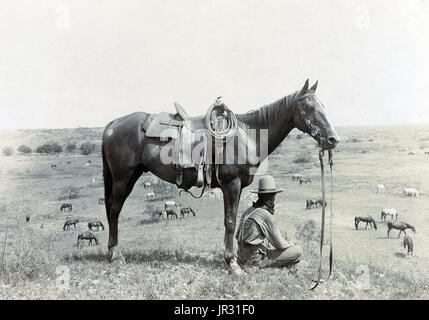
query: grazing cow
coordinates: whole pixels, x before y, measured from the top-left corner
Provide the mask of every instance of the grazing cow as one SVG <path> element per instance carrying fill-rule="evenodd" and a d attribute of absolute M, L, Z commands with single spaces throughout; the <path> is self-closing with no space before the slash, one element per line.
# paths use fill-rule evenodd
<path fill-rule="evenodd" d="M 299 181 L 300 185 L 303 183 L 307 184 L 308 183 L 312 183 L 310 179 L 308 178 L 300 178 Z"/>
<path fill-rule="evenodd" d="M 413 152 L 409 152 L 409 156 L 414 156 L 416 154 Z"/>
<path fill-rule="evenodd" d="M 104 226 L 101 221 L 94 219 L 96 220 L 90 220 L 88 224 L 88 229 L 91 230 L 96 227 L 98 231 L 101 226 L 102 230 L 104 230 Z"/>
<path fill-rule="evenodd" d="M 377 187 L 377 193 L 383 193 L 385 192 L 385 188 L 384 184 L 378 184 Z"/>
<path fill-rule="evenodd" d="M 155 197 L 155 193 L 153 192 L 148 193 L 146 195 L 147 199 L 154 199 Z"/>
<path fill-rule="evenodd" d="M 377 229 L 377 228 L 375 220 L 372 216 L 368 215 L 369 216 L 356 216 L 355 219 L 355 226 L 356 230 L 358 230 L 358 226 L 360 222 L 366 222 L 366 224 L 365 228 L 366 230 L 369 223 L 370 225 L 372 230 L 373 226 L 376 231 Z"/>
<path fill-rule="evenodd" d="M 167 220 L 170 215 L 176 217 L 176 220 L 179 216 L 180 212 L 180 208 L 178 204 L 174 201 L 169 200 L 171 201 L 165 201 L 165 209 L 167 217 Z"/>
<path fill-rule="evenodd" d="M 80 247 L 80 242 L 83 240 L 89 240 L 89 241 L 88 245 L 91 246 L 93 241 L 95 242 L 95 245 L 98 245 L 98 240 L 96 236 L 91 232 L 90 231 L 86 231 L 86 232 L 81 233 L 78 235 L 77 246 Z"/>
<path fill-rule="evenodd" d="M 181 219 L 183 216 L 183 219 L 186 213 L 188 218 L 191 212 L 195 218 L 196 214 L 194 210 L 190 207 L 185 207 L 187 208 L 181 208 L 180 211 L 180 215 Z"/>
<path fill-rule="evenodd" d="M 26 217 L 26 223 L 29 223 L 30 221 L 30 217 L 28 214 Z"/>
<path fill-rule="evenodd" d="M 65 211 L 66 208 L 68 210 L 66 211 L 70 211 L 68 212 L 72 211 L 72 204 L 68 203 L 63 203 L 60 208 L 60 211 Z"/>
<path fill-rule="evenodd" d="M 296 174 L 292 176 L 292 181 L 299 180 L 303 178 L 304 177 L 300 174 Z"/>
<path fill-rule="evenodd" d="M 306 201 L 306 210 L 308 210 L 314 208 L 315 203 L 314 202 L 313 200 L 309 199 L 307 200 Z"/>
<path fill-rule="evenodd" d="M 406 197 L 417 197 L 419 196 L 419 192 L 414 188 L 404 188 L 403 192 L 403 196 Z"/>
<path fill-rule="evenodd" d="M 69 230 L 71 225 L 73 225 L 76 230 L 76 224 L 80 222 L 79 221 L 77 218 L 69 218 L 71 219 L 67 219 L 63 227 L 64 232 L 65 230 Z"/>
<path fill-rule="evenodd" d="M 398 239 L 403 231 L 406 236 L 406 232 L 405 230 L 409 228 L 413 230 L 413 232 L 417 232 L 415 231 L 415 227 L 407 223 L 399 221 L 388 221 L 387 224 L 388 229 L 387 234 L 389 239 L 389 234 L 391 229 L 395 229 L 400 230 L 398 237 Z"/>
<path fill-rule="evenodd" d="M 390 209 L 383 209 L 381 212 L 381 221 L 386 221 L 386 217 L 389 216 L 390 216 L 393 221 L 394 216 L 397 221 L 398 217 L 398 214 L 396 210 L 397 209 L 392 208 Z"/>
<path fill-rule="evenodd" d="M 403 241 L 404 250 L 405 249 L 407 249 L 407 255 L 409 255 L 413 256 L 413 241 L 410 235 L 405 235 Z"/>
<path fill-rule="evenodd" d="M 144 186 L 145 190 L 146 188 L 150 188 L 151 187 L 151 183 L 147 182 L 145 184 L 144 182 Z"/>
<path fill-rule="evenodd" d="M 54 164 L 52 164 L 51 167 L 52 169 L 56 169 L 58 167 Z"/>
<path fill-rule="evenodd" d="M 98 203 L 100 204 L 104 204 L 105 203 L 105 199 L 103 198 L 99 198 Z"/>

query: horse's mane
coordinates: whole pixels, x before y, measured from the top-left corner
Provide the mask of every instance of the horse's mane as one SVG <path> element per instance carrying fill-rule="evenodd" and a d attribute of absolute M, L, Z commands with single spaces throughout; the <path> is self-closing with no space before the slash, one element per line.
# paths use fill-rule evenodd
<path fill-rule="evenodd" d="M 237 118 L 249 124 L 252 124 L 258 126 L 265 126 L 271 122 L 278 120 L 279 116 L 284 109 L 294 103 L 296 98 L 299 93 L 298 91 L 294 92 L 294 93 L 279 99 L 269 104 L 263 106 L 257 109 L 251 110 L 244 114 L 237 115 Z"/>

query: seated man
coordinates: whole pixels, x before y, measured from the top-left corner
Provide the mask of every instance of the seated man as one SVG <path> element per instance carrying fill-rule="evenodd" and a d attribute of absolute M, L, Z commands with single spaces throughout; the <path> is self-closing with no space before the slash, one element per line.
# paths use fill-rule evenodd
<path fill-rule="evenodd" d="M 225 130 L 227 127 L 228 116 L 227 109 L 226 105 L 222 102 L 222 97 L 218 97 L 215 101 L 214 106 L 210 115 L 210 121 L 212 129 L 217 132 L 221 132 Z"/>
<path fill-rule="evenodd" d="M 245 211 L 242 217 L 237 231 L 236 238 L 238 241 L 238 263 L 243 266 L 257 266 L 261 268 L 268 267 L 285 267 L 299 262 L 302 252 L 300 247 L 289 242 L 283 237 L 275 222 L 273 215 L 275 198 L 276 194 L 284 190 L 276 189 L 274 177 L 270 176 L 264 176 L 260 178 L 258 190 L 253 192 L 258 193 L 258 200 L 249 208 Z"/>

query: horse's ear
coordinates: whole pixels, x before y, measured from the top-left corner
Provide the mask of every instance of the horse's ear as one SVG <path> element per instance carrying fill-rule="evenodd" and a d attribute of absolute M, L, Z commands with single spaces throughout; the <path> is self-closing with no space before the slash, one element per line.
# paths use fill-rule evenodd
<path fill-rule="evenodd" d="M 318 82 L 317 80 L 314 85 L 310 88 L 310 91 L 315 92 L 317 88 Z"/>
<path fill-rule="evenodd" d="M 299 96 L 301 96 L 307 93 L 308 91 L 309 83 L 309 79 L 307 79 L 304 85 L 299 94 Z"/>

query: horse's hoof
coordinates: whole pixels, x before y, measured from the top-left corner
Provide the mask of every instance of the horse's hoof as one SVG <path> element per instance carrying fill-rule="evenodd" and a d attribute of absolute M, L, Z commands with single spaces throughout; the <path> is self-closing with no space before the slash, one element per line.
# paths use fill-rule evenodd
<path fill-rule="evenodd" d="M 241 276 L 246 274 L 244 270 L 236 263 L 231 263 L 229 269 L 229 273 L 230 275 Z"/>
<path fill-rule="evenodd" d="M 118 248 L 114 248 L 110 250 L 111 254 L 111 260 L 110 258 L 111 263 L 120 264 L 125 264 L 125 259 L 121 252 Z"/>

